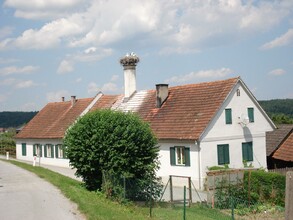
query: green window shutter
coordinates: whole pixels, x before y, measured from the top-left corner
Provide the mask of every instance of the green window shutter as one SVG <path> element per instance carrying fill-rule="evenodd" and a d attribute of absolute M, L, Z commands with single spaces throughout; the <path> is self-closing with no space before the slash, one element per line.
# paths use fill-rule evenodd
<path fill-rule="evenodd" d="M 51 158 L 54 158 L 54 145 L 51 144 L 50 147 L 51 145 Z"/>
<path fill-rule="evenodd" d="M 248 142 L 246 143 L 242 143 L 242 152 L 243 160 L 249 161 L 253 161 L 253 151 L 252 142 Z"/>
<path fill-rule="evenodd" d="M 40 153 L 40 157 L 42 157 L 42 146 L 43 145 L 39 144 Z"/>
<path fill-rule="evenodd" d="M 36 154 L 36 145 L 34 143 L 33 148 L 33 156 L 37 155 Z"/>
<path fill-rule="evenodd" d="M 225 114 L 226 124 L 232 124 L 232 109 L 225 109 Z"/>
<path fill-rule="evenodd" d="M 221 165 L 228 164 L 230 163 L 229 154 L 229 146 L 228 144 L 225 144 L 221 145 L 217 145 L 218 160 L 218 164 Z"/>
<path fill-rule="evenodd" d="M 55 145 L 55 157 L 58 158 L 58 145 Z"/>
<path fill-rule="evenodd" d="M 47 157 L 47 145 L 44 145 L 44 157 Z"/>
<path fill-rule="evenodd" d="M 175 152 L 175 147 L 170 147 L 170 161 L 171 165 L 176 165 Z"/>
<path fill-rule="evenodd" d="M 218 161 L 219 166 L 220 165 L 224 164 L 224 150 L 223 145 L 218 145 L 217 147 Z"/>
<path fill-rule="evenodd" d="M 224 152 L 225 164 L 230 164 L 229 151 L 229 146 L 227 143 L 224 147 Z"/>
<path fill-rule="evenodd" d="M 26 143 L 22 143 L 22 156 L 26 156 Z"/>
<path fill-rule="evenodd" d="M 185 158 L 185 166 L 190 166 L 190 148 L 184 148 L 184 150 L 185 156 L 184 154 Z"/>
<path fill-rule="evenodd" d="M 247 153 L 247 152 L 246 148 L 247 150 L 246 143 L 242 143 L 242 160 L 244 161 L 248 161 L 247 158 L 248 158 Z"/>
<path fill-rule="evenodd" d="M 252 142 L 249 142 L 248 151 L 248 155 L 249 161 L 253 161 L 253 147 Z"/>
<path fill-rule="evenodd" d="M 254 108 L 248 108 L 248 114 L 249 122 L 254 122 Z"/>

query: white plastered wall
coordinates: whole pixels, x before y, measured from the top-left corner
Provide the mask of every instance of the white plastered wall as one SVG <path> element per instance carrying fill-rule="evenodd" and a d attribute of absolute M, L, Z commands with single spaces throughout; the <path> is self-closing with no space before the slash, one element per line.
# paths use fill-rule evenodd
<path fill-rule="evenodd" d="M 238 83 L 220 109 L 213 120 L 205 131 L 201 138 L 200 145 L 202 163 L 201 178 L 205 179 L 207 168 L 209 167 L 218 165 L 217 150 L 217 144 L 229 144 L 230 163 L 229 168 L 244 168 L 242 157 L 242 143 L 253 141 L 253 159 L 252 163 L 253 167 L 258 168 L 262 167 L 267 168 L 266 159 L 266 146 L 265 133 L 274 129 L 273 125 L 268 121 L 266 117 L 258 106 L 253 100 L 253 99 L 242 85 L 241 83 Z M 240 124 L 239 116 L 242 114 L 247 114 L 247 108 L 254 108 L 254 122 L 248 123 L 245 127 Z M 225 117 L 225 108 L 232 108 L 232 124 L 226 124 Z M 240 96 L 237 96 L 237 88 L 240 92 Z"/>
<path fill-rule="evenodd" d="M 160 148 L 159 157 L 160 164 L 160 168 L 157 173 L 158 176 L 162 178 L 164 184 L 168 183 L 169 177 L 170 175 L 190 177 L 193 183 L 197 188 L 199 184 L 199 159 L 198 148 L 195 143 L 187 142 L 175 142 L 169 141 L 171 142 L 160 142 L 159 144 Z M 170 160 L 170 147 L 174 147 L 175 146 L 182 146 L 190 148 L 190 166 L 187 166 L 171 165 Z M 174 186 L 182 186 L 187 185 L 187 179 L 185 178 L 173 178 L 173 182 L 172 182 Z"/>
<path fill-rule="evenodd" d="M 69 159 L 55 158 L 55 146 L 54 149 L 54 158 L 48 158 L 44 157 L 44 145 L 47 144 L 53 144 L 54 146 L 62 143 L 62 139 L 17 139 L 16 144 L 16 158 L 20 160 L 28 161 L 32 163 L 34 158 L 33 155 L 33 145 L 36 144 L 41 144 L 42 146 L 42 156 L 41 158 L 37 157 L 36 159 L 36 163 L 39 164 L 43 164 L 56 166 L 63 167 L 69 167 Z M 26 143 L 26 156 L 22 156 L 22 143 Z"/>

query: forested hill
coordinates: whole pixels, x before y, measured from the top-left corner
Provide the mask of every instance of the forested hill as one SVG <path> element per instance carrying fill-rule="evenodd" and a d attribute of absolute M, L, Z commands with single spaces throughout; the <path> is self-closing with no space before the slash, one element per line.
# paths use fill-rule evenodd
<path fill-rule="evenodd" d="M 293 124 L 293 99 L 276 99 L 272 100 L 260 101 L 259 102 L 262 107 L 266 112 L 272 119 L 275 123 L 279 124 L 284 123 L 289 124 Z"/>
<path fill-rule="evenodd" d="M 293 99 L 273 99 L 275 100 L 259 101 L 260 104 L 268 114 L 284 114 L 288 116 L 293 118 Z"/>
<path fill-rule="evenodd" d="M 0 112 L 0 128 L 9 128 L 11 127 L 16 128 L 30 121 L 38 112 Z"/>

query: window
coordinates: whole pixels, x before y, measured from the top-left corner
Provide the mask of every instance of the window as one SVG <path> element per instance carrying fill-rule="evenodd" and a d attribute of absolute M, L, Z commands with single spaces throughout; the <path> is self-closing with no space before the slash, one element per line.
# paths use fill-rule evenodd
<path fill-rule="evenodd" d="M 186 166 L 190 166 L 190 148 L 187 148 L 183 146 L 177 146 L 175 147 L 171 147 L 170 150 L 170 159 L 171 165 L 177 165 Z"/>
<path fill-rule="evenodd" d="M 65 148 L 62 144 L 59 144 L 55 145 L 55 157 L 58 158 L 67 158 L 65 150 Z"/>
<path fill-rule="evenodd" d="M 42 157 L 42 145 L 40 144 L 34 144 L 33 147 L 33 156 L 37 156 Z"/>
<path fill-rule="evenodd" d="M 232 109 L 225 109 L 225 114 L 226 124 L 232 124 Z"/>
<path fill-rule="evenodd" d="M 22 143 L 22 156 L 26 156 L 26 143 Z"/>
<path fill-rule="evenodd" d="M 50 158 L 54 158 L 54 149 L 52 144 L 46 144 L 44 147 L 44 156 Z"/>
<path fill-rule="evenodd" d="M 248 114 L 249 122 L 254 122 L 254 108 L 248 108 L 247 111 L 248 109 Z"/>
<path fill-rule="evenodd" d="M 220 145 L 217 145 L 218 162 L 219 165 L 229 164 L 230 163 L 229 158 L 229 144 L 224 144 Z"/>
<path fill-rule="evenodd" d="M 242 157 L 243 161 L 253 161 L 253 147 L 252 142 L 245 142 L 247 143 L 242 143 Z"/>
<path fill-rule="evenodd" d="M 238 89 L 236 90 L 237 96 L 240 96 L 240 89 Z"/>

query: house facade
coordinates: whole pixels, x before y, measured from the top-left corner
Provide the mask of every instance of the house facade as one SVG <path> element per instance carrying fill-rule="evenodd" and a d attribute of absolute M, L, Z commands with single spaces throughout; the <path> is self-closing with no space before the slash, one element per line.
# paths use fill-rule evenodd
<path fill-rule="evenodd" d="M 125 93 L 121 95 L 105 95 L 100 93 L 95 97 L 87 99 L 77 99 L 73 96 L 70 101 L 65 101 L 47 104 L 26 126 L 17 136 L 17 159 L 33 161 L 35 154 L 39 163 L 61 166 L 69 166 L 62 140 L 68 128 L 74 123 L 77 118 L 92 110 L 107 108 L 117 111 L 130 111 L 138 113 L 143 120 L 149 122 L 152 129 L 158 138 L 160 151 L 159 152 L 160 168 L 157 173 L 166 184 L 170 175 L 186 177 L 190 177 L 194 185 L 199 188 L 203 187 L 208 168 L 214 166 L 228 166 L 232 168 L 242 168 L 247 163 L 256 168 L 261 167 L 266 168 L 266 132 L 275 130 L 275 126 L 261 107 L 251 92 L 239 77 L 218 81 L 170 87 L 166 84 L 157 84 L 155 90 L 136 91 L 136 66 L 139 60 L 136 55 L 129 55 L 119 60 L 124 68 Z M 179 179 L 172 184 L 179 185 L 183 182 Z"/>

